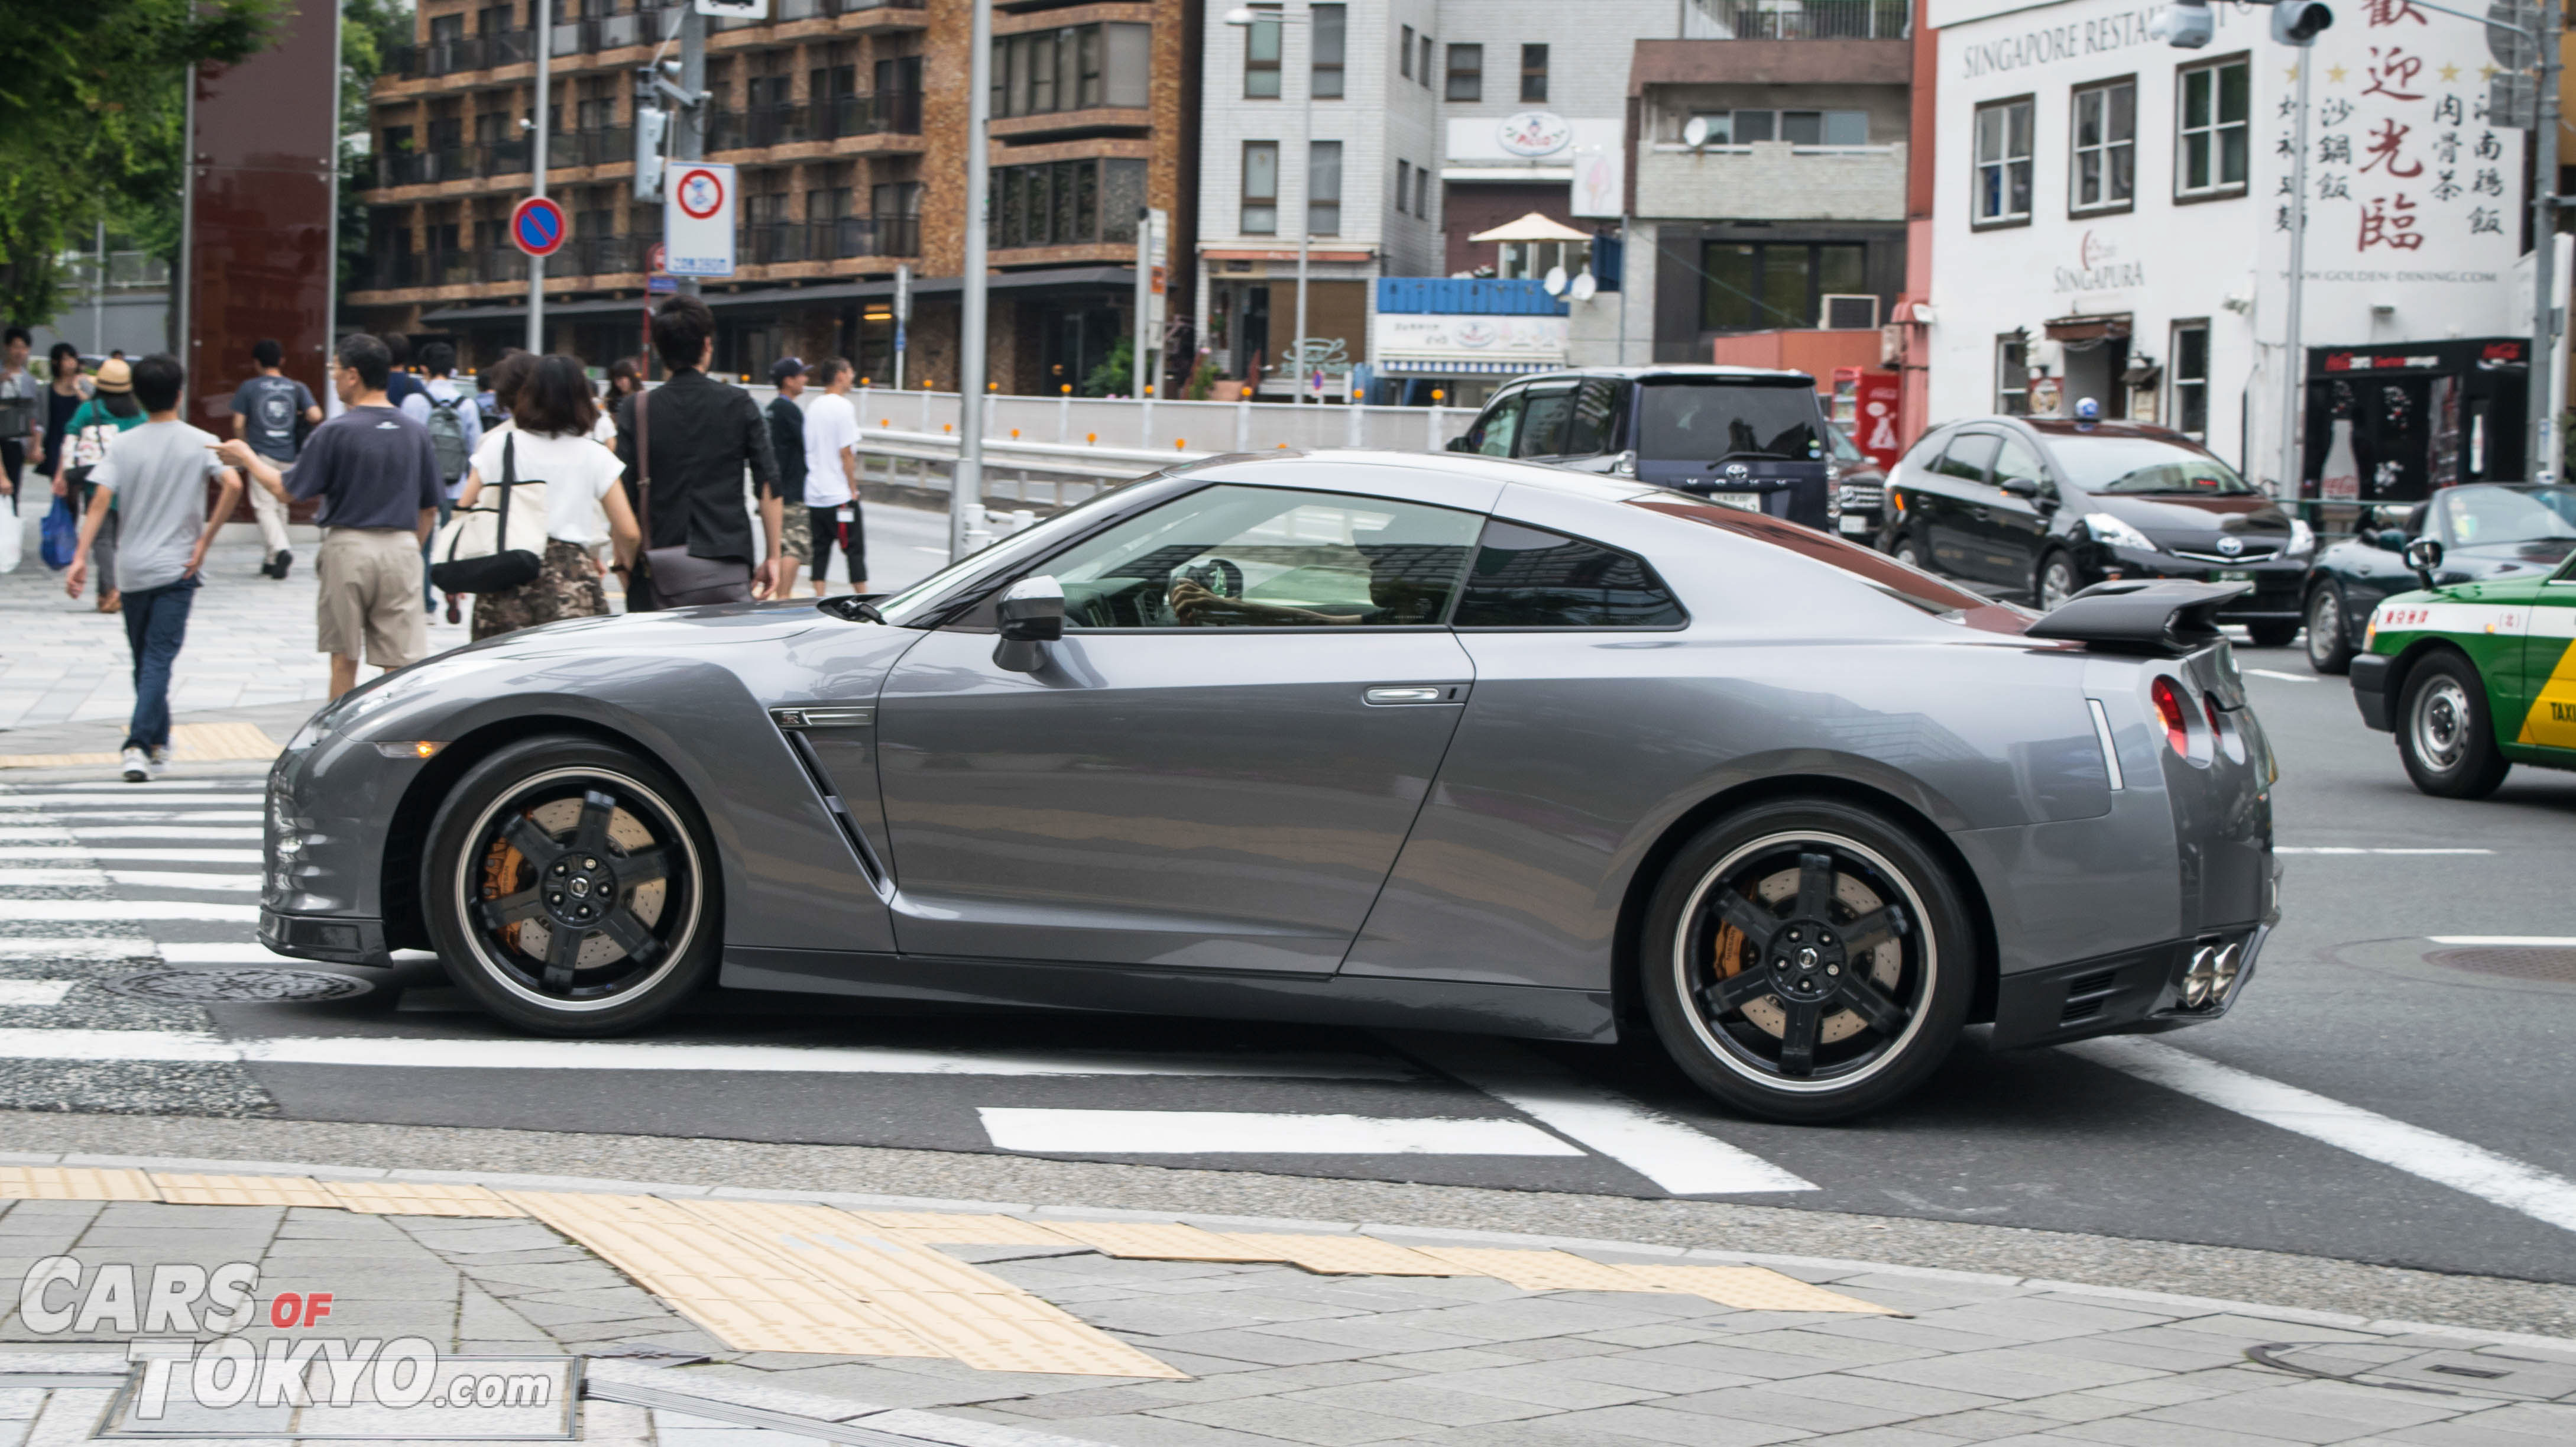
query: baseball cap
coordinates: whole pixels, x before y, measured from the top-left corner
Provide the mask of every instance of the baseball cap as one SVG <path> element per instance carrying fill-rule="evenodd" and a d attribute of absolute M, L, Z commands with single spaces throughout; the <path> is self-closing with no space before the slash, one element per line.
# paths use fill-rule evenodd
<path fill-rule="evenodd" d="M 102 363 L 93 374 L 94 385 L 100 392 L 125 393 L 131 391 L 131 369 L 128 363 L 121 359 L 111 359 Z"/>
<path fill-rule="evenodd" d="M 782 381 L 788 377 L 803 374 L 807 369 L 806 365 L 799 357 L 787 356 L 774 362 L 769 372 L 773 383 Z"/>

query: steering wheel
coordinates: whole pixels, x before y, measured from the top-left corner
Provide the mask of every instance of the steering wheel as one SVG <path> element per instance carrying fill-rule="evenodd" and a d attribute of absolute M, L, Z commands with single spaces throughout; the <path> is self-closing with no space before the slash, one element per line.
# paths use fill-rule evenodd
<path fill-rule="evenodd" d="M 1177 569 L 1170 579 L 1171 586 L 1183 581 L 1195 582 L 1217 597 L 1240 600 L 1244 591 L 1244 576 L 1241 568 L 1229 559 L 1213 558 L 1206 565 Z"/>

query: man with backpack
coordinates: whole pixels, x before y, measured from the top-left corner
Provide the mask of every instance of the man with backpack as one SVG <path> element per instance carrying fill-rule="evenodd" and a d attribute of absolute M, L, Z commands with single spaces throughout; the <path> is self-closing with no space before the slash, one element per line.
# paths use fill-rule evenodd
<path fill-rule="evenodd" d="M 302 428 L 320 424 L 325 415 L 304 383 L 283 375 L 283 347 L 275 339 L 261 339 L 251 348 L 258 373 L 238 386 L 232 398 L 233 436 L 247 442 L 254 451 L 284 468 L 296 460 Z M 264 488 L 250 489 L 252 511 L 263 540 L 262 576 L 285 579 L 293 557 L 288 545 L 286 505 Z"/>
<path fill-rule="evenodd" d="M 455 351 L 447 342 L 431 342 L 421 348 L 421 362 L 428 375 L 422 391 L 399 402 L 400 409 L 428 428 L 442 483 L 436 521 L 443 526 L 451 513 L 483 430 L 473 388 L 454 377 Z M 423 611 L 435 610 L 435 596 L 427 580 L 428 544 L 423 543 Z M 452 596 L 448 606 L 452 616 L 458 611 Z"/>

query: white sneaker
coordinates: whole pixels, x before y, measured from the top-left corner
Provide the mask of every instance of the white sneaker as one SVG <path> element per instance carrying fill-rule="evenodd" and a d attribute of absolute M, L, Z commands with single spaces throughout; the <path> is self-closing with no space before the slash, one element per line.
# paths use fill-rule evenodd
<path fill-rule="evenodd" d="M 149 768 L 150 776 L 155 779 L 162 777 L 171 761 L 171 751 L 169 746 L 165 745 L 154 748 L 149 751 Z"/>
<path fill-rule="evenodd" d="M 152 775 L 149 757 L 144 749 L 137 747 L 127 747 L 122 750 L 121 758 L 123 777 L 126 782 L 138 783 L 147 781 Z"/>

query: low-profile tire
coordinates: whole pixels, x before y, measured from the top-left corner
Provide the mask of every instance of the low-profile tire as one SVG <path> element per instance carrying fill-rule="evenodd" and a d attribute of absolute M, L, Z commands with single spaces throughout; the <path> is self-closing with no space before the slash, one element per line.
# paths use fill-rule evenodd
<path fill-rule="evenodd" d="M 2085 585 L 2071 555 L 2062 549 L 2053 549 L 2043 557 L 2034 575 L 2033 598 L 2035 605 L 2043 612 L 2052 611 Z"/>
<path fill-rule="evenodd" d="M 2271 648 L 2285 647 L 2297 640 L 2302 625 L 2298 621 L 2286 620 L 2259 620 L 2246 623 L 2251 642 L 2256 646 Z"/>
<path fill-rule="evenodd" d="M 695 805 L 665 770 L 629 749 L 587 738 L 553 735 L 513 742 L 472 766 L 452 787 L 432 825 L 423 874 L 423 912 L 443 965 L 453 982 L 497 1017 L 534 1034 L 587 1037 L 628 1033 L 661 1018 L 707 981 L 719 955 L 721 938 L 715 857 Z"/>
<path fill-rule="evenodd" d="M 1746 1114 L 1792 1123 L 1822 1123 L 1866 1113 L 1912 1092 L 1949 1055 L 1962 1028 L 1980 965 L 1969 913 L 1947 868 L 1911 831 L 1875 811 L 1832 799 L 1793 799 L 1753 805 L 1705 828 L 1671 861 L 1652 899 L 1640 947 L 1641 994 L 1658 1038 L 1681 1069 L 1712 1096 Z"/>
<path fill-rule="evenodd" d="M 2346 675 L 2356 651 L 2347 623 L 2348 615 L 2344 598 L 2336 583 L 2322 583 L 2311 592 L 2305 609 L 2306 625 L 2305 649 L 2311 670 L 2322 675 Z"/>
<path fill-rule="evenodd" d="M 2444 652 L 2427 657 L 2408 673 L 2401 696 L 2395 731 L 2400 754 L 2410 778 L 2423 793 L 2441 797 L 2475 799 L 2491 795 L 2512 767 L 2497 745 L 2483 683 L 2475 667 L 2462 655 Z"/>

